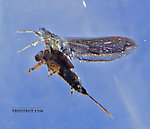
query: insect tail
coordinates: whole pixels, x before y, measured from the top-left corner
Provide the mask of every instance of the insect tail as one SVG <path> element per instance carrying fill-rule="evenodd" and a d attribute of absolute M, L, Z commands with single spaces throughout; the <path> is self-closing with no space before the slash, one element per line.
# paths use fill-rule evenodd
<path fill-rule="evenodd" d="M 97 104 L 104 112 L 112 118 L 114 117 L 104 108 L 104 107 L 93 98 L 88 94 L 86 94 L 89 98 Z"/>

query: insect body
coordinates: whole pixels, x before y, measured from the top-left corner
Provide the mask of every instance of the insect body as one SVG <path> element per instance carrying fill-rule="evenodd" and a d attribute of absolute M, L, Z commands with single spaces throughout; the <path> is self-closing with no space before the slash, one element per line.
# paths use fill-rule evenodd
<path fill-rule="evenodd" d="M 95 102 L 98 106 L 102 108 L 102 110 L 106 112 L 108 115 L 112 117 L 110 113 L 100 104 L 88 94 L 86 90 L 81 84 L 78 77 L 75 73 L 70 70 L 74 68 L 74 66 L 72 64 L 63 53 L 57 50 L 53 50 L 51 47 L 50 50 L 41 51 L 35 56 L 35 60 L 40 63 L 37 64 L 37 65 L 30 69 L 29 68 L 29 72 L 26 73 L 26 75 L 33 71 L 35 69 L 44 64 L 46 64 L 48 68 L 48 72 L 52 71 L 52 72 L 49 76 L 49 77 L 54 74 L 56 73 L 66 81 L 71 87 L 71 97 L 73 93 L 73 90 L 77 91 L 77 92 L 87 96 Z"/>
<path fill-rule="evenodd" d="M 61 38 L 58 36 L 48 31 L 44 28 L 40 28 L 38 32 L 34 31 L 19 31 L 17 32 L 24 33 L 33 33 L 41 39 L 37 41 L 36 41 L 22 49 L 23 50 L 17 51 L 19 52 L 26 49 L 31 46 L 36 44 L 42 41 L 44 41 L 45 46 L 46 50 L 40 52 L 35 56 L 35 60 L 39 63 L 28 71 L 26 75 L 30 73 L 30 72 L 44 64 L 46 64 L 48 68 L 48 72 L 52 71 L 52 73 L 48 76 L 50 76 L 56 73 L 66 81 L 71 87 L 71 97 L 72 95 L 74 90 L 89 97 L 91 99 L 100 107 L 110 116 L 112 115 L 101 105 L 90 96 L 85 89 L 81 84 L 77 75 L 70 70 L 74 68 L 74 67 L 71 62 L 66 58 L 69 57 L 72 59 L 78 59 L 82 61 L 95 62 L 106 62 L 115 60 L 128 55 L 136 50 L 137 44 L 136 42 L 131 39 L 123 37 L 115 37 L 95 38 L 91 39 L 87 38 L 79 39 L 69 39 Z"/>
<path fill-rule="evenodd" d="M 73 38 L 71 39 L 67 39 L 61 38 L 58 36 L 48 31 L 44 28 L 40 28 L 38 32 L 34 31 L 19 31 L 17 32 L 24 33 L 33 33 L 41 39 L 31 44 L 19 51 L 18 52 L 22 51 L 23 50 L 42 41 L 44 41 L 46 49 L 50 50 L 50 47 L 64 53 L 64 54 L 72 59 L 77 59 L 85 61 L 93 61 L 91 62 L 106 61 L 104 62 L 115 60 L 122 57 L 126 56 L 135 51 L 137 46 L 136 42 L 131 39 L 123 37 L 110 37 L 100 38 L 96 38 L 88 39 L 90 38 L 77 39 Z"/>

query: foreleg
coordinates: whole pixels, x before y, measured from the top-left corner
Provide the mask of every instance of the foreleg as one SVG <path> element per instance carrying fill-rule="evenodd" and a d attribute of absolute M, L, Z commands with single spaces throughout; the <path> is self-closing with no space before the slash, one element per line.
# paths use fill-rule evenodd
<path fill-rule="evenodd" d="M 34 70 L 43 65 L 43 62 L 41 62 L 39 63 L 32 68 L 28 69 L 30 70 L 25 74 L 27 75 Z"/>

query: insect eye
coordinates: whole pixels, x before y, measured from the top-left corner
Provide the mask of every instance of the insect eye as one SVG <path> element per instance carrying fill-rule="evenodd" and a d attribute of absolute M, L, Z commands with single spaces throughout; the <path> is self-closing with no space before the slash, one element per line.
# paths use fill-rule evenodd
<path fill-rule="evenodd" d="M 35 56 L 35 60 L 38 62 L 42 59 L 43 55 L 43 51 L 41 51 Z"/>
<path fill-rule="evenodd" d="M 44 28 L 39 28 L 39 33 L 41 33 L 41 34 L 45 32 L 47 30 Z"/>
<path fill-rule="evenodd" d="M 35 59 L 38 63 L 40 60 L 40 59 L 39 55 L 37 55 L 36 54 Z"/>

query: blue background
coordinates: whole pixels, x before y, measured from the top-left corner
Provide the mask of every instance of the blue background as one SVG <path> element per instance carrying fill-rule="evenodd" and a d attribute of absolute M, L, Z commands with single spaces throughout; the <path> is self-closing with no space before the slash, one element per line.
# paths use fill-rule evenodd
<path fill-rule="evenodd" d="M 150 24 L 150 0 L 85 0 L 87 7 L 83 6 L 82 0 L 43 0 L 39 1 L 35 0 L 6 0 L 0 2 L 0 85 L 0 128 L 4 129 L 71 129 L 140 129 L 150 129 L 150 106 L 149 102 L 150 98 Z M 31 43 L 38 40 L 38 38 L 32 34 L 20 34 L 15 32 L 19 30 L 33 30 L 37 31 L 39 27 L 45 27 L 50 31 L 62 37 L 93 37 L 116 36 L 124 36 L 135 40 L 138 44 L 138 48 L 136 52 L 127 57 L 108 63 L 96 63 L 80 62 L 77 60 L 71 60 L 75 67 L 74 72 L 76 72 L 80 78 L 83 85 L 91 95 L 107 109 L 112 113 L 114 119 L 112 119 L 106 115 L 103 111 L 86 96 L 76 93 L 70 99 L 70 88 L 66 82 L 56 75 L 49 78 L 47 76 L 47 69 L 44 65 L 27 76 L 24 75 L 28 70 L 30 68 L 36 64 L 33 57 L 41 50 L 44 50 L 44 46 L 42 42 L 35 47 L 31 47 L 20 53 L 15 53 L 19 50 Z M 16 113 L 12 112 L 13 107 L 26 107 L 41 108 L 45 111 L 42 113 Z"/>

